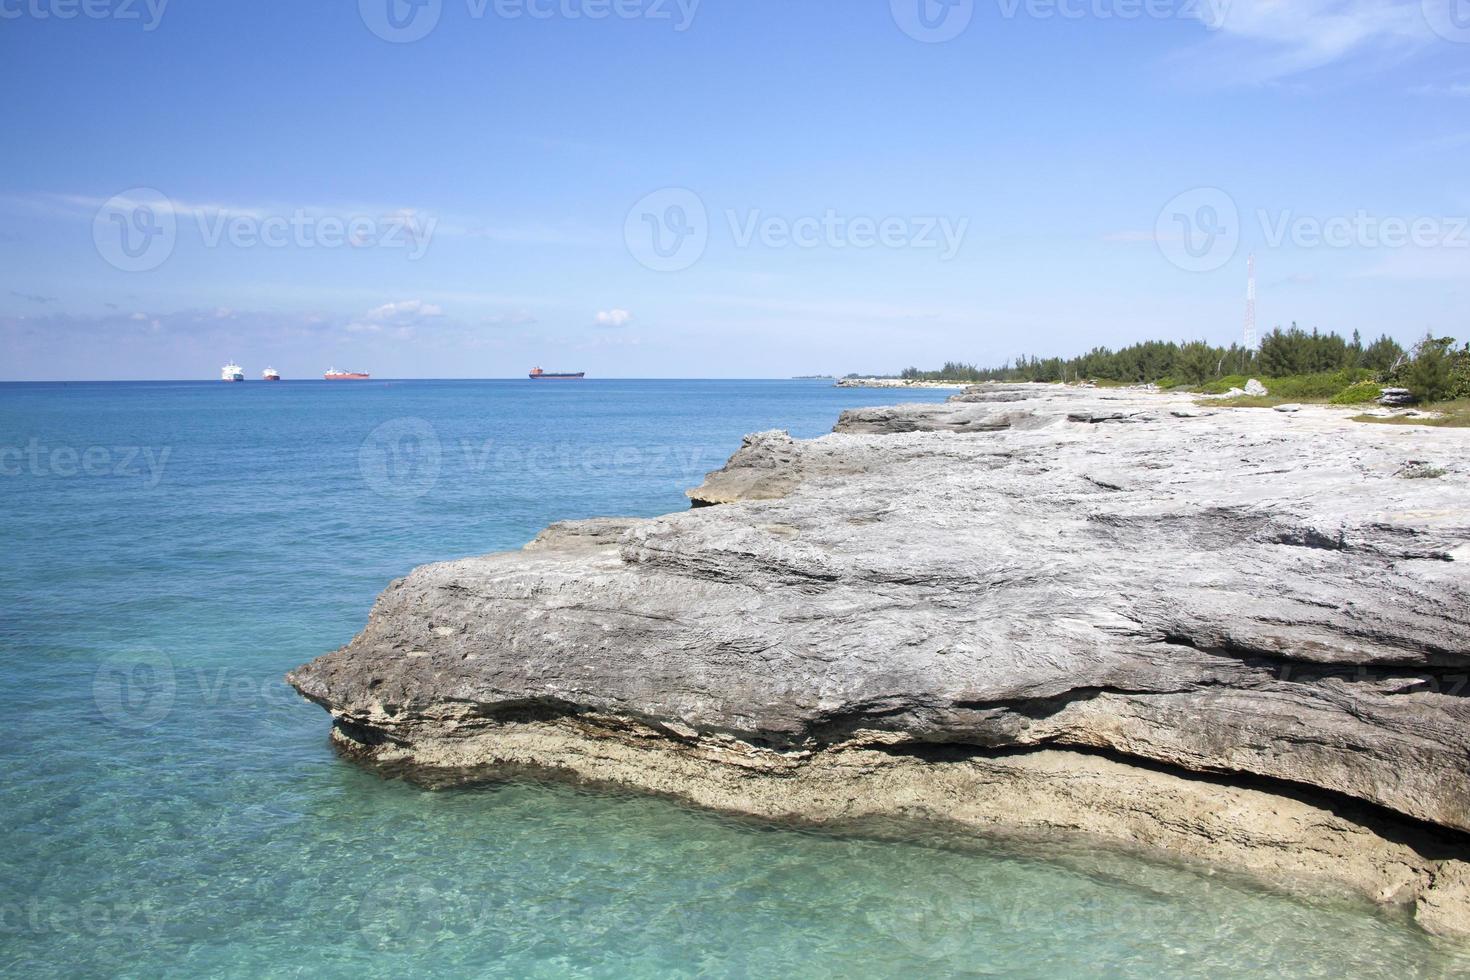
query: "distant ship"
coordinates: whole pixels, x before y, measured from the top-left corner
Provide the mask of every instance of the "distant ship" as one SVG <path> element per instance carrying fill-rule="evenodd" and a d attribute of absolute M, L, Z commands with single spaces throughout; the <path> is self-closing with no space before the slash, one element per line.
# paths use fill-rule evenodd
<path fill-rule="evenodd" d="M 370 377 L 369 373 L 351 372 L 346 372 L 331 368 L 324 375 L 324 379 L 329 381 L 352 380 L 364 380 Z"/>
<path fill-rule="evenodd" d="M 545 372 L 541 367 L 534 367 L 529 374 L 529 378 L 533 380 L 548 380 L 581 379 L 585 378 L 585 372 Z"/>
<path fill-rule="evenodd" d="M 281 379 L 280 375 L 274 368 L 268 367 L 262 372 L 262 380 L 267 381 L 280 381 Z"/>
<path fill-rule="evenodd" d="M 227 382 L 242 382 L 246 379 L 243 370 L 240 366 L 232 361 L 221 368 L 221 380 Z"/>

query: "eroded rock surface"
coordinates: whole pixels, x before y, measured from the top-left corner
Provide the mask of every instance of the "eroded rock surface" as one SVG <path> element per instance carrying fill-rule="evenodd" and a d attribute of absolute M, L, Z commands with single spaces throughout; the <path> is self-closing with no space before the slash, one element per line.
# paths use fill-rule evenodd
<path fill-rule="evenodd" d="M 1342 880 L 1381 901 L 1418 901 L 1427 925 L 1450 932 L 1469 922 L 1463 865 L 1470 839 L 1470 431 L 1356 424 L 1336 409 L 1202 411 L 1188 399 L 1146 392 L 987 384 L 944 403 L 847 411 L 831 436 L 799 442 L 777 432 L 755 435 L 690 497 L 703 507 L 657 519 L 556 524 L 523 551 L 428 565 L 387 588 L 358 638 L 290 675 L 293 685 L 333 713 L 337 743 L 352 755 L 442 782 L 537 770 L 672 794 L 699 804 L 772 816 L 830 820 L 871 813 L 909 814 L 989 829 L 1069 830 L 1241 867 Z M 1399 479 L 1409 460 L 1443 471 L 1437 479 Z"/>

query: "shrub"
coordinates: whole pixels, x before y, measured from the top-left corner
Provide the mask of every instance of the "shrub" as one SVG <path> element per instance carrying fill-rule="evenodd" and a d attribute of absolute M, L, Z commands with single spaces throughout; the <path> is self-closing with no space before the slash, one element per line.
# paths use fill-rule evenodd
<path fill-rule="evenodd" d="M 1330 399 L 1332 404 L 1341 405 L 1359 405 L 1375 402 L 1382 396 L 1382 386 L 1372 381 L 1360 381 L 1340 391 Z"/>
<path fill-rule="evenodd" d="M 1435 338 L 1427 336 L 1415 349 L 1414 357 L 1404 368 L 1403 379 L 1406 386 L 1423 401 L 1434 402 L 1445 400 L 1454 396 L 1456 387 L 1455 368 L 1456 352 L 1452 350 L 1453 338 Z"/>
<path fill-rule="evenodd" d="M 1372 378 L 1372 372 L 1362 369 L 1348 369 L 1331 373 L 1301 375 L 1262 379 L 1269 390 L 1271 396 L 1291 400 L 1327 400 L 1349 387 Z"/>
<path fill-rule="evenodd" d="M 1452 353 L 1451 358 L 1451 397 L 1457 399 L 1470 398 L 1470 342 L 1462 348 Z"/>
<path fill-rule="evenodd" d="M 1244 375 L 1237 374 L 1226 376 L 1217 380 L 1209 382 L 1202 386 L 1202 392 L 1209 394 L 1225 394 L 1233 388 L 1243 389 L 1249 379 Z"/>

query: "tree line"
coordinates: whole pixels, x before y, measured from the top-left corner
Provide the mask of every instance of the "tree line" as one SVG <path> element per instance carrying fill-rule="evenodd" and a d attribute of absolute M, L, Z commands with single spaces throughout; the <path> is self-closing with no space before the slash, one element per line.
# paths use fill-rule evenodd
<path fill-rule="evenodd" d="M 1349 340 L 1335 333 L 1306 332 L 1294 324 L 1288 329 L 1275 328 L 1264 337 L 1256 351 L 1237 344 L 1222 348 L 1203 341 L 1146 341 L 1115 350 L 1103 346 L 1073 358 L 1023 356 L 998 368 L 983 368 L 955 360 L 932 372 L 909 367 L 900 374 L 903 379 L 949 381 L 1075 382 L 1088 380 L 1198 387 L 1222 380 L 1256 376 L 1266 380 L 1330 375 L 1337 388 L 1374 381 L 1383 385 L 1405 387 L 1423 402 L 1470 398 L 1470 342 L 1458 347 L 1455 338 L 1428 335 L 1409 352 L 1386 334 L 1365 346 L 1356 330 Z"/>
<path fill-rule="evenodd" d="M 1404 349 L 1386 334 L 1366 346 L 1356 331 L 1349 341 L 1336 333 L 1306 332 L 1294 324 L 1288 329 L 1276 328 L 1262 338 L 1259 350 L 1250 350 L 1237 343 L 1225 348 L 1204 342 L 1146 341 L 1115 350 L 1103 346 L 1072 358 L 1023 356 L 998 368 L 981 368 L 963 362 L 948 362 L 938 371 L 924 371 L 912 366 L 901 373 L 901 378 L 919 380 L 1056 382 L 1060 381 L 1105 380 L 1126 383 L 1146 383 L 1169 379 L 1178 384 L 1198 385 L 1229 376 L 1257 374 L 1268 378 L 1359 369 L 1387 375 L 1407 358 Z"/>

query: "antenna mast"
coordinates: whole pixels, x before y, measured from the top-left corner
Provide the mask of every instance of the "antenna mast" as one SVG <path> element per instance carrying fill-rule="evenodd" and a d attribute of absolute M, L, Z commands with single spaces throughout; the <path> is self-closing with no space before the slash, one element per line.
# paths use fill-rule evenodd
<path fill-rule="evenodd" d="M 1256 300 L 1257 294 L 1255 264 L 1255 255 L 1251 253 L 1248 260 L 1248 279 L 1247 300 L 1244 329 L 1244 346 L 1247 351 L 1257 350 L 1258 344 L 1256 313 Z"/>

